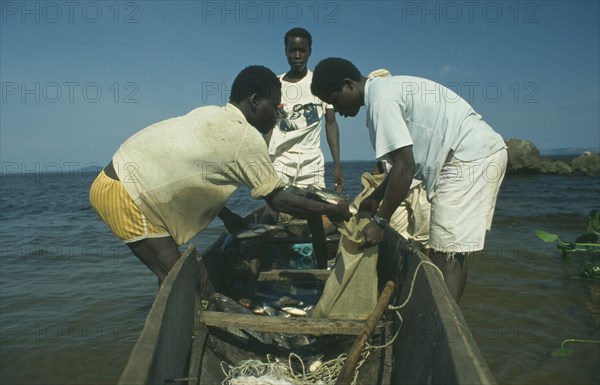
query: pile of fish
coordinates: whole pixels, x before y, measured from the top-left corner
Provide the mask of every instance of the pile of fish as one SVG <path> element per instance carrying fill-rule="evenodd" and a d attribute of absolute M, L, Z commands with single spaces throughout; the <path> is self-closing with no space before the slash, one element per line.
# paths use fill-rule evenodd
<path fill-rule="evenodd" d="M 220 293 L 214 293 L 211 298 L 212 301 L 218 311 L 237 314 L 253 314 L 265 316 L 300 317 L 306 317 L 312 310 L 312 305 L 304 306 L 303 302 L 286 296 L 282 297 L 278 300 L 268 304 L 264 303 L 260 306 L 252 306 L 250 302 L 241 301 L 246 305 L 250 306 L 251 308 L 242 305 L 231 298 Z M 306 336 L 290 335 L 282 333 L 264 332 L 258 332 L 251 330 L 229 330 L 235 335 L 245 340 L 250 336 L 265 344 L 273 344 L 286 350 L 306 346 L 312 344 L 315 340 Z"/>
<path fill-rule="evenodd" d="M 251 309 L 253 313 L 259 315 L 277 316 L 290 317 L 292 316 L 305 317 L 313 310 L 313 305 L 304 306 L 304 303 L 287 296 L 285 296 L 270 304 L 263 303 L 262 306 L 255 306 Z"/>
<path fill-rule="evenodd" d="M 313 310 L 313 305 L 306 306 L 303 302 L 287 296 L 282 297 L 276 301 L 268 303 L 264 302 L 260 305 L 253 305 L 248 299 L 242 299 L 238 302 L 229 297 L 219 293 L 214 293 L 212 297 L 212 301 L 218 311 L 239 314 L 248 314 L 289 317 L 293 316 L 306 317 Z"/>

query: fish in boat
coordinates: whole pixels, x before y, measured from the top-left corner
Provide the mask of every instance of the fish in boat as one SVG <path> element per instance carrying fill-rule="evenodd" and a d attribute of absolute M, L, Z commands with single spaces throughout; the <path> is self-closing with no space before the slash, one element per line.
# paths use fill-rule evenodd
<path fill-rule="evenodd" d="M 249 330 L 240 332 L 235 330 L 233 334 L 245 340 L 248 340 L 247 334 L 264 344 L 274 344 L 284 349 L 296 349 L 311 343 L 312 341 L 305 336 L 287 335 L 283 333 L 259 332 Z M 247 315 L 256 313 L 229 297 L 220 293 L 214 293 L 211 298 L 217 310 L 222 312 L 236 314 L 243 314 Z M 280 312 L 272 308 L 267 311 L 268 305 L 262 308 L 268 313 L 273 312 L 282 313 L 283 317 L 293 315 L 299 316 L 307 314 L 303 310 L 294 308 L 285 308 Z"/>

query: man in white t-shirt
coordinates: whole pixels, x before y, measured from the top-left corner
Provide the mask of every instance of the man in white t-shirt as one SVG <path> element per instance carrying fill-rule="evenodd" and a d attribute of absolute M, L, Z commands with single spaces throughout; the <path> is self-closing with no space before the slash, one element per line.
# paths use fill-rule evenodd
<path fill-rule="evenodd" d="M 334 190 L 339 193 L 344 187 L 344 177 L 340 163 L 339 140 L 339 129 L 333 109 L 311 93 L 310 86 L 312 79 L 312 73 L 307 67 L 312 48 L 312 36 L 308 31 L 302 28 L 294 28 L 285 33 L 284 40 L 286 57 L 290 67 L 289 71 L 279 76 L 282 84 L 282 106 L 284 113 L 268 139 L 270 157 L 277 172 L 286 183 L 302 187 L 313 186 L 325 189 L 325 163 L 323 153 L 321 149 L 321 130 L 324 119 L 327 140 L 332 156 L 334 169 L 333 174 Z M 278 216 L 276 212 L 269 212 L 274 217 Z M 276 219 L 268 218 L 267 223 Z"/>
<path fill-rule="evenodd" d="M 287 72 L 279 76 L 282 83 L 282 102 L 286 117 L 281 119 L 273 131 L 269 141 L 269 153 L 277 171 L 286 182 L 299 186 L 310 186 L 325 187 L 324 172 L 324 158 L 320 145 L 322 124 L 324 119 L 327 140 L 331 153 L 334 167 L 333 174 L 335 191 L 340 192 L 344 186 L 344 177 L 340 163 L 339 144 L 339 130 L 333 109 L 311 93 L 310 86 L 312 79 L 312 73 L 307 67 L 312 48 L 312 36 L 308 31 L 302 28 L 293 28 L 285 34 L 284 39 L 286 57 L 290 68 Z"/>
<path fill-rule="evenodd" d="M 385 180 L 361 205 L 360 209 L 375 213 L 373 221 L 364 227 L 365 247 L 374 246 L 381 242 L 392 214 L 407 195 L 413 178 L 422 179 L 431 205 L 429 257 L 441 269 L 450 292 L 458 303 L 466 284 L 468 253 L 483 250 L 486 231 L 490 228 L 498 192 L 506 170 L 507 153 L 504 141 L 472 108 L 466 101 L 446 87 L 424 78 L 402 76 L 365 78 L 351 62 L 338 58 L 329 58 L 320 62 L 315 69 L 311 89 L 312 93 L 333 106 L 343 116 L 356 116 L 361 106 L 365 106 L 370 137 L 377 159 L 387 159 L 393 166 Z"/>
<path fill-rule="evenodd" d="M 218 215 L 230 232 L 248 226 L 243 219 L 226 208 L 225 203 L 240 185 L 249 186 L 253 198 L 266 200 L 273 208 L 302 217 L 326 214 L 338 219 L 348 219 L 350 215 L 347 204 L 333 205 L 316 202 L 283 191 L 285 184 L 274 170 L 263 135 L 268 134 L 274 127 L 281 101 L 280 82 L 272 71 L 263 66 L 250 66 L 239 73 L 232 85 L 230 103 L 222 107 L 214 106 L 200 107 L 182 116 L 163 121 L 142 129 L 123 143 L 113 157 L 111 162 L 95 180 L 90 189 L 90 201 L 101 218 L 117 236 L 129 246 L 133 253 L 157 275 L 160 284 L 180 256 L 178 246 L 188 241 L 205 228 Z"/>
<path fill-rule="evenodd" d="M 312 51 L 312 35 L 303 28 L 293 28 L 284 35 L 285 54 L 290 67 L 289 71 L 279 76 L 281 83 L 281 100 L 284 113 L 268 139 L 270 156 L 276 171 L 287 184 L 303 187 L 311 186 L 325 188 L 325 161 L 321 147 L 321 129 L 324 119 L 327 140 L 333 161 L 333 180 L 335 192 L 341 192 L 344 187 L 344 176 L 340 162 L 339 129 L 332 106 L 326 104 L 310 92 L 312 73 L 308 68 L 308 60 Z M 274 222 L 279 214 L 267 209 L 265 222 Z"/>

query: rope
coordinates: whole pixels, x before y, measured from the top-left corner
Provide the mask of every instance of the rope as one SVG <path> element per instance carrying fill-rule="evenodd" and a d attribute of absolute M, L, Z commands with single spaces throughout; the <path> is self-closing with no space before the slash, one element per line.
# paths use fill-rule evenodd
<path fill-rule="evenodd" d="M 271 355 L 267 355 L 267 362 L 263 362 L 259 360 L 248 360 L 241 362 L 237 367 L 231 367 L 226 362 L 221 362 L 221 368 L 226 377 L 221 385 L 229 385 L 235 382 L 235 378 L 244 377 L 245 383 L 250 383 L 248 377 L 254 377 L 257 384 L 267 383 L 266 379 L 277 381 L 285 381 L 294 385 L 312 385 L 316 384 L 331 385 L 335 383 L 344 363 L 347 358 L 347 354 L 342 354 L 337 357 L 322 364 L 313 372 L 307 371 L 305 363 L 299 355 L 291 353 L 286 364 Z M 361 358 L 357 366 L 352 384 L 356 384 L 359 370 L 371 353 L 365 350 L 361 355 Z M 294 371 L 292 364 L 294 360 L 298 361 L 301 367 L 301 372 Z M 229 371 L 225 370 L 225 366 L 229 366 Z M 258 382 L 264 378 L 266 382 Z"/>
<path fill-rule="evenodd" d="M 392 305 L 388 305 L 388 309 L 393 310 L 398 317 L 400 321 L 400 325 L 391 340 L 383 345 L 372 345 L 368 343 L 366 349 L 382 349 L 387 347 L 394 343 L 398 336 L 401 329 L 402 329 L 403 319 L 399 311 L 399 310 L 407 305 L 410 300 L 412 296 L 416 278 L 420 268 L 424 265 L 428 265 L 434 268 L 435 271 L 440 274 L 443 280 L 443 274 L 441 270 L 433 263 L 429 261 L 421 261 L 417 266 L 414 273 L 412 277 L 411 283 L 407 297 L 403 303 L 397 306 Z"/>

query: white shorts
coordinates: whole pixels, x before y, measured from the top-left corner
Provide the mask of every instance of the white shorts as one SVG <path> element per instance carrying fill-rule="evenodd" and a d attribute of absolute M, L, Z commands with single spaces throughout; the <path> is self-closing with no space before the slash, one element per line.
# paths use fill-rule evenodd
<path fill-rule="evenodd" d="M 285 183 L 303 187 L 308 186 L 313 186 L 325 188 L 324 174 L 325 166 L 323 152 L 317 152 L 309 153 L 287 152 L 280 155 L 276 158 L 272 159 L 274 167 L 278 174 Z"/>
<path fill-rule="evenodd" d="M 441 170 L 440 179 L 432 200 L 430 238 L 429 245 L 436 251 L 448 253 L 466 253 L 483 250 L 486 233 L 491 227 L 497 196 L 506 171 L 507 157 L 507 151 L 504 149 L 488 157 L 468 162 L 461 161 L 453 157 L 445 163 Z"/>

